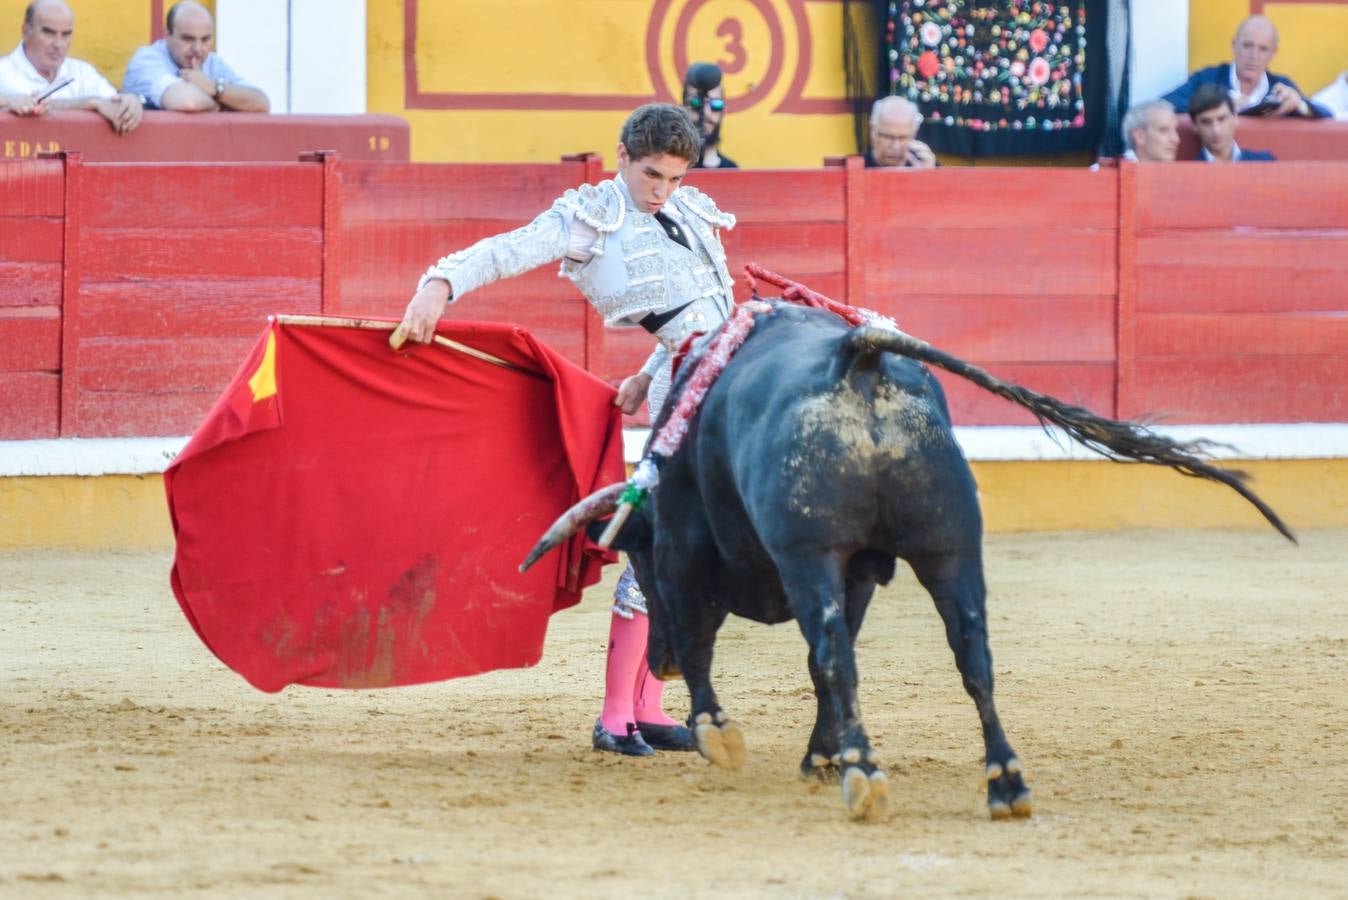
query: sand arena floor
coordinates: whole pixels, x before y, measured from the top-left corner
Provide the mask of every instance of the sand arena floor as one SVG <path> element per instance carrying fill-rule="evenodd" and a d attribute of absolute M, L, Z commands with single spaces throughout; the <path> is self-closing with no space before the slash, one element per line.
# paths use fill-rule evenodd
<path fill-rule="evenodd" d="M 602 586 L 553 621 L 544 659 L 536 668 L 417 688 L 355 693 L 292 688 L 275 697 L 254 691 L 202 648 L 178 609 L 167 584 L 169 553 L 0 553 L 0 897 L 411 897 L 674 896 L 891 897 L 895 896 L 1174 897 L 1348 896 L 1348 531 L 1309 532 L 1295 549 L 1269 531 L 994 535 L 988 542 L 991 629 L 1002 717 L 1036 796 L 1033 820 L 990 823 L 984 805 L 977 715 L 961 687 L 936 614 L 906 571 L 879 595 L 860 638 L 863 714 L 890 773 L 894 814 L 875 827 L 847 822 L 837 787 L 806 784 L 795 775 L 814 710 L 799 631 L 734 621 L 723 631 L 716 663 L 721 700 L 747 731 L 750 759 L 741 772 L 722 772 L 687 754 L 632 761 L 589 751 L 588 734 L 599 703 L 608 614 Z M 683 709 L 687 692 L 675 686 L 670 708 Z"/>

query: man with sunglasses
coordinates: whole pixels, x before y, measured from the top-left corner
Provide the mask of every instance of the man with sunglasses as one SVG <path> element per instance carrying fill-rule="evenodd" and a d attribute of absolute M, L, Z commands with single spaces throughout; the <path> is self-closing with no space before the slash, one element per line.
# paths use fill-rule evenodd
<path fill-rule="evenodd" d="M 698 62 L 690 66 L 684 78 L 683 104 L 688 110 L 702 137 L 702 150 L 699 159 L 693 163 L 692 168 L 739 168 L 734 161 L 720 153 L 719 146 L 721 125 L 724 119 L 725 105 L 721 68 L 713 63 Z"/>

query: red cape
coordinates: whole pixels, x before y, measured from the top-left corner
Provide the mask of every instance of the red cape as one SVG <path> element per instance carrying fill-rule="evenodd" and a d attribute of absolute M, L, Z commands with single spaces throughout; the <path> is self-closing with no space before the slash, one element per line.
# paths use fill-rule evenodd
<path fill-rule="evenodd" d="M 507 362 L 505 367 L 437 344 L 390 351 L 385 330 L 271 323 L 229 386 L 164 476 L 177 549 L 171 578 L 175 596 L 200 638 L 221 660 L 261 690 L 276 691 L 291 683 L 329 687 L 373 687 L 420 683 L 537 663 L 550 614 L 575 603 L 613 556 L 577 537 L 522 575 L 516 567 L 542 533 L 579 498 L 624 477 L 620 416 L 614 390 L 512 325 L 443 322 L 438 333 Z"/>

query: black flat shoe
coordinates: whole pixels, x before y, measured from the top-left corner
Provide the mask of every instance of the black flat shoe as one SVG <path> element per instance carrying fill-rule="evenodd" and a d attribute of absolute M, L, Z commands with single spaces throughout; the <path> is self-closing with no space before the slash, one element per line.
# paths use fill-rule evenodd
<path fill-rule="evenodd" d="M 623 738 L 605 729 L 600 720 L 596 720 L 592 738 L 592 745 L 595 750 L 618 753 L 631 756 L 647 756 L 655 754 L 655 750 L 643 740 L 643 736 L 633 723 L 627 723 L 627 735 Z"/>
<path fill-rule="evenodd" d="M 681 725 L 668 726 L 651 723 L 643 723 L 637 722 L 637 726 L 640 735 L 649 746 L 657 750 L 680 751 L 696 751 L 695 739 L 689 729 Z"/>

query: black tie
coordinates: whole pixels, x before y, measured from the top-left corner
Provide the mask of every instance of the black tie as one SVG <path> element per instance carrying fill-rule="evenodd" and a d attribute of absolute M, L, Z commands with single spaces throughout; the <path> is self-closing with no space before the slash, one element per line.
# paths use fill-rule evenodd
<path fill-rule="evenodd" d="M 663 212 L 656 212 L 654 216 L 664 229 L 667 234 L 670 238 L 683 246 L 687 249 L 691 250 L 691 246 L 682 228 Z"/>

